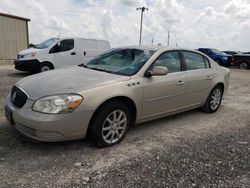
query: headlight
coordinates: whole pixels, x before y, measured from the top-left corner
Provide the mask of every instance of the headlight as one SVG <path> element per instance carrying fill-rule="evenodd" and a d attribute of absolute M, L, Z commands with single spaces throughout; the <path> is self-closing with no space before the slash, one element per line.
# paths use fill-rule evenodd
<path fill-rule="evenodd" d="M 36 52 L 31 52 L 33 53 L 29 53 L 22 56 L 24 58 L 32 58 L 36 56 Z"/>
<path fill-rule="evenodd" d="M 83 97 L 79 95 L 75 94 L 63 94 L 61 95 L 55 95 L 42 98 L 38 99 L 34 104 L 32 110 L 39 112 L 46 113 L 54 114 L 63 113 L 67 113 L 72 112 L 79 106 L 83 99 Z"/>

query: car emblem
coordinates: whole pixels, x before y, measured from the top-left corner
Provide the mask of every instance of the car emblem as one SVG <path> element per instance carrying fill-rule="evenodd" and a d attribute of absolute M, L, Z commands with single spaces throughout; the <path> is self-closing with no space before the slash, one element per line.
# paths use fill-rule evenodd
<path fill-rule="evenodd" d="M 16 97 L 17 93 L 14 91 L 11 97 L 11 100 L 14 101 Z"/>

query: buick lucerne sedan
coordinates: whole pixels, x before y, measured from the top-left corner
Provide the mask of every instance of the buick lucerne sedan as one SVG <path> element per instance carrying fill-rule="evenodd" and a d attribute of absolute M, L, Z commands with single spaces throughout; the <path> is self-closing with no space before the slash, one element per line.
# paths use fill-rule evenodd
<path fill-rule="evenodd" d="M 172 49 L 160 47 L 148 46 L 132 46 L 113 49 L 93 59 L 87 63 L 67 68 L 50 71 L 27 77 L 22 79 L 15 84 L 12 89 L 11 94 L 7 97 L 5 109 L 6 118 L 13 124 L 20 133 L 35 140 L 44 141 L 58 141 L 71 140 L 83 138 L 88 134 L 95 144 L 100 147 L 106 147 L 114 145 L 122 141 L 126 134 L 130 125 L 140 123 L 200 107 L 205 111 L 209 113 L 213 113 L 217 111 L 221 103 L 222 97 L 226 92 L 228 88 L 230 74 L 228 69 L 220 66 L 206 55 L 197 51 L 182 49 Z"/>

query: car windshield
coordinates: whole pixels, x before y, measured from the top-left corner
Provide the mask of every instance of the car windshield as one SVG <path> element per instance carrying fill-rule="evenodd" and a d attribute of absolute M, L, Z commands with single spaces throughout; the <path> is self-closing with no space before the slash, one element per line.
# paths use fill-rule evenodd
<path fill-rule="evenodd" d="M 212 52 L 215 54 L 220 54 L 225 55 L 227 54 L 223 52 L 216 49 L 212 49 Z"/>
<path fill-rule="evenodd" d="M 49 39 L 41 43 L 36 45 L 35 48 L 39 49 L 43 49 L 47 48 L 59 40 L 58 38 L 53 38 Z"/>
<path fill-rule="evenodd" d="M 131 49 L 114 49 L 112 50 L 107 52 L 93 59 L 86 64 L 82 64 L 79 66 L 82 66 L 86 68 L 93 69 L 99 71 L 103 71 L 115 74 L 129 76 L 133 75 L 138 72 L 141 68 L 147 61 L 155 52 L 155 50 L 151 50 Z"/>

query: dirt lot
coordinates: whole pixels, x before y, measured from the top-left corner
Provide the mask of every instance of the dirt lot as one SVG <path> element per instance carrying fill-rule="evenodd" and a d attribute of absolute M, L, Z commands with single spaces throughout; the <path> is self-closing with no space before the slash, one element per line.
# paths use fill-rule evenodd
<path fill-rule="evenodd" d="M 224 97 L 221 108 L 214 114 L 206 114 L 198 109 L 173 116 L 131 127 L 126 137 L 122 143 L 112 148 L 100 149 L 94 148 L 88 140 L 59 143 L 44 143 L 36 144 L 29 141 L 18 134 L 13 127 L 6 122 L 2 112 L 4 100 L 14 82 L 27 75 L 14 70 L 9 66 L 0 66 L 0 187 L 250 187 L 250 71 L 241 71 L 237 69 L 231 69 L 231 81 L 228 94 Z"/>

